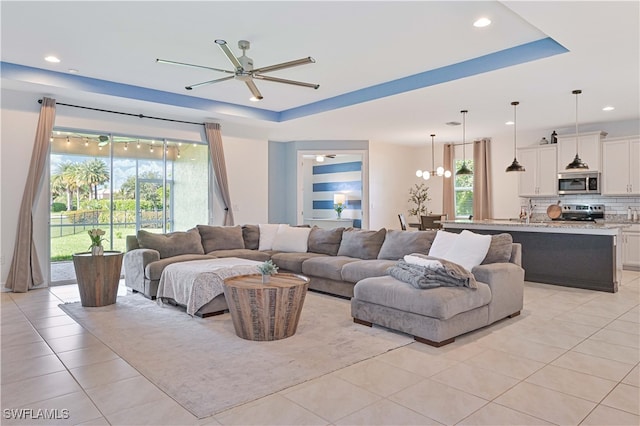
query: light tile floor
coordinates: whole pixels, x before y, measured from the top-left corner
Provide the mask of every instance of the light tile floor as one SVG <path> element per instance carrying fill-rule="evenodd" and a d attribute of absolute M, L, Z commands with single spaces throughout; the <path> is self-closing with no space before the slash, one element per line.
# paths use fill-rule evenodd
<path fill-rule="evenodd" d="M 31 291 L 25 294 L 1 293 L 1 386 L 2 424 L 42 424 L 131 425 L 135 424 L 216 425 L 286 424 L 291 425 L 427 425 L 450 424 L 473 425 L 538 425 L 543 424 L 582 425 L 638 425 L 640 421 L 640 307 L 640 273 L 625 271 L 619 293 L 613 294 L 526 282 L 524 308 L 522 315 L 460 337 L 452 344 L 438 349 L 415 343 L 203 419 L 197 419 L 59 309 L 57 304 L 79 300 L 77 287 L 73 285 Z M 59 420 L 18 420 L 11 418 L 11 409 L 56 410 Z M 119 295 L 126 296 L 126 289 L 121 285 Z"/>

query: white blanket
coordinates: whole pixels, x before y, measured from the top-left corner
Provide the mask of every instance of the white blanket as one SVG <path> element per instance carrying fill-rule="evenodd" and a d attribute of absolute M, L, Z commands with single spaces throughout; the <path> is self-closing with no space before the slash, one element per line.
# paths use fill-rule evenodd
<path fill-rule="evenodd" d="M 161 298 L 169 298 L 174 300 L 178 303 L 185 306 L 188 314 L 194 315 L 196 311 L 219 295 L 223 293 L 223 280 L 231 277 L 259 273 L 257 268 L 262 262 L 230 257 L 206 260 L 199 260 L 180 262 L 166 266 L 161 275 L 157 296 L 161 304 Z"/>

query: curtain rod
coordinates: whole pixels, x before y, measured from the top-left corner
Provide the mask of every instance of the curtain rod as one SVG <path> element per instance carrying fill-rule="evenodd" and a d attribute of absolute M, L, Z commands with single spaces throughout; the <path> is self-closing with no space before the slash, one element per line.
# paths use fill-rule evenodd
<path fill-rule="evenodd" d="M 56 102 L 56 105 L 59 105 L 71 107 L 109 113 L 134 117 L 152 119 L 164 121 L 180 123 L 197 125 L 204 126 L 204 123 L 199 123 L 195 122 L 172 119 L 164 118 L 160 117 L 148 116 L 141 114 L 136 114 L 116 111 L 96 108 L 77 105 Z M 42 104 L 42 99 L 39 99 L 37 103 Z"/>

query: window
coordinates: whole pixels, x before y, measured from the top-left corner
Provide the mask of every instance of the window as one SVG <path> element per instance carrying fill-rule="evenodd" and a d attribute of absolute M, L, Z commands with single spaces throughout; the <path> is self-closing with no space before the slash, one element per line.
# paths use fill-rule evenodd
<path fill-rule="evenodd" d="M 100 228 L 106 232 L 105 250 L 125 251 L 126 235 L 135 235 L 139 229 L 160 233 L 174 231 L 184 231 L 198 224 L 208 223 L 209 213 L 209 157 L 207 144 L 200 142 L 143 138 L 86 132 L 61 131 L 55 130 L 51 138 L 50 165 L 50 194 L 51 206 L 50 227 L 52 271 L 54 262 L 71 260 L 73 253 L 87 251 L 90 243 L 87 231 L 94 228 Z M 51 281 L 59 281 L 52 272 Z"/>
<path fill-rule="evenodd" d="M 473 214 L 473 179 L 474 175 L 455 175 L 454 182 L 455 206 L 455 214 L 456 218 L 467 219 Z M 455 160 L 455 165 L 454 169 L 457 170 L 462 166 L 463 161 L 459 159 Z M 466 160 L 467 167 L 473 170 L 473 160 Z"/>

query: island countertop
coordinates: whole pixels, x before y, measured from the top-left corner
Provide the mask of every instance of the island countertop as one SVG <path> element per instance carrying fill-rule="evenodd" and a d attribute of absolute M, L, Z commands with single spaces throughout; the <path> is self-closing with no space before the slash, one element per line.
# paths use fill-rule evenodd
<path fill-rule="evenodd" d="M 442 220 L 443 228 L 458 229 L 499 230 L 526 232 L 553 233 L 595 235 L 618 235 L 621 229 L 631 226 L 627 224 L 604 222 L 576 221 L 533 221 L 527 222 L 511 219 L 486 219 L 484 220 Z"/>

